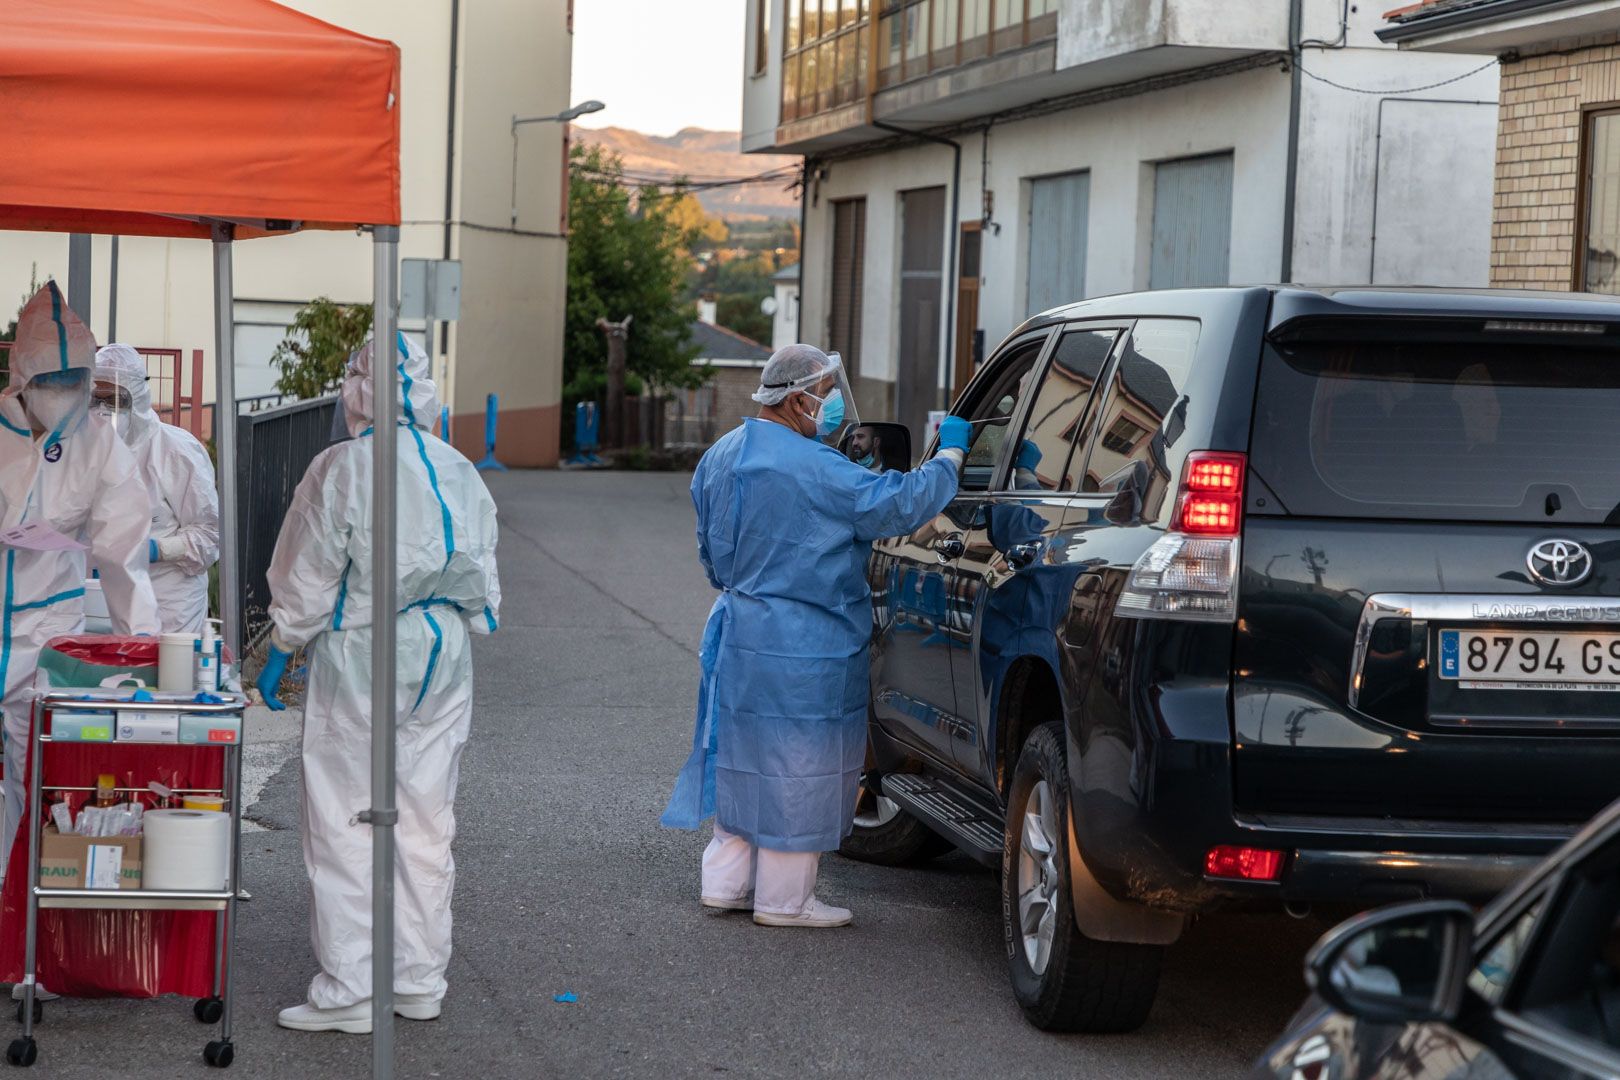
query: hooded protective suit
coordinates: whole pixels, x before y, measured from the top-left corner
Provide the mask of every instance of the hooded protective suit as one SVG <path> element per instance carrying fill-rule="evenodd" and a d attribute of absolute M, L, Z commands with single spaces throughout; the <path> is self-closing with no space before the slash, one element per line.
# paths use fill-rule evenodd
<path fill-rule="evenodd" d="M 703 675 L 693 747 L 662 820 L 666 826 L 695 829 L 711 812 L 723 832 L 774 852 L 817 852 L 836 849 L 850 830 L 867 741 L 871 603 L 866 571 L 872 540 L 912 532 L 938 514 L 957 493 L 960 454 L 942 454 L 911 472 L 872 473 L 831 447 L 769 420 L 750 419 L 717 442 L 701 460 L 692 483 L 700 558 L 720 596 L 711 612 L 701 651 Z"/>
<path fill-rule="evenodd" d="M 87 555 L 99 567 L 111 620 L 117 633 L 157 633 L 161 626 L 148 574 L 147 536 L 151 512 L 144 485 L 138 482 L 135 460 L 111 426 L 91 422 L 87 416 L 96 345 L 89 330 L 70 309 L 53 281 L 32 296 L 20 315 L 10 361 L 10 383 L 0 394 L 0 530 L 36 521 L 88 546 L 88 550 L 40 551 L 3 547 L 4 600 L 0 610 L 0 677 L 5 737 L 5 810 L 0 868 L 5 866 L 21 814 L 30 717 L 29 696 L 41 647 L 54 636 L 82 632 Z"/>
<path fill-rule="evenodd" d="M 208 612 L 208 570 L 219 558 L 220 514 L 213 463 L 202 443 L 187 430 L 161 422 L 152 407 L 144 359 L 129 345 L 111 344 L 96 353 L 95 380 L 114 383 L 130 398 L 127 413 L 93 409 L 93 417 L 112 422 L 135 457 L 152 506 L 149 553 L 153 557 L 149 573 L 165 632 L 202 633 Z"/>
<path fill-rule="evenodd" d="M 471 462 L 428 432 L 439 408 L 425 354 L 399 334 L 393 353 L 400 375 L 397 525 L 397 750 L 396 993 L 442 998 L 451 942 L 453 805 L 460 756 L 469 732 L 472 703 L 472 662 L 469 634 L 496 630 L 500 595 L 495 558 L 496 506 Z M 310 987 L 309 1003 L 321 1009 L 339 1009 L 371 998 L 371 831 L 356 818 L 370 803 L 372 556 L 372 378 L 374 341 L 353 354 L 341 393 L 354 439 L 329 448 L 312 462 L 287 513 L 268 574 L 276 648 L 310 647 L 311 659 L 303 738 L 303 848 L 313 894 L 312 938 L 321 969 Z"/>

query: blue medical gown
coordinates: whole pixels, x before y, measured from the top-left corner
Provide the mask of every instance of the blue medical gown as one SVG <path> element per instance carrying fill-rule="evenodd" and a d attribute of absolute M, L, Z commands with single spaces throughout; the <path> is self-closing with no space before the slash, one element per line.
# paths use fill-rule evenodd
<path fill-rule="evenodd" d="M 850 830 L 867 740 L 871 603 L 866 570 L 872 540 L 910 533 L 941 512 L 957 492 L 957 466 L 950 458 L 934 459 L 912 472 L 871 473 L 830 447 L 769 421 L 751 419 L 716 443 L 702 458 L 692 483 L 700 558 L 713 585 L 722 591 L 709 616 L 701 652 L 703 674 L 692 749 L 661 822 L 669 827 L 696 829 L 711 813 L 725 830 L 770 850 L 808 852 L 836 849 Z"/>

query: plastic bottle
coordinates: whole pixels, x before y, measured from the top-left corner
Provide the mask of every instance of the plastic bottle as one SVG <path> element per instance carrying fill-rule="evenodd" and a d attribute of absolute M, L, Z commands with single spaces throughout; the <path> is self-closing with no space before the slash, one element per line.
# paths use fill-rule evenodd
<path fill-rule="evenodd" d="M 114 774 L 103 773 L 98 775 L 97 779 L 94 806 L 103 808 L 117 805 L 120 800 L 117 790 L 117 782 Z"/>
<path fill-rule="evenodd" d="M 196 691 L 214 693 L 219 691 L 221 682 L 222 638 L 215 635 L 217 620 L 205 620 L 205 634 L 196 642 L 194 656 L 194 687 Z"/>

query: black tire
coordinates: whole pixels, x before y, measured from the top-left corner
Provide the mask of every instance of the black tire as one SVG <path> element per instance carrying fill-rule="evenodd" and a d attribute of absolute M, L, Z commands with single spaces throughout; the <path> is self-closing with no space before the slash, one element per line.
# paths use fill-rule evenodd
<path fill-rule="evenodd" d="M 234 1048 L 232 1042 L 224 1040 L 210 1041 L 206 1046 L 204 1052 L 204 1059 L 209 1066 L 217 1068 L 228 1068 L 234 1060 Z"/>
<path fill-rule="evenodd" d="M 856 823 L 839 848 L 840 854 L 854 860 L 885 866 L 902 866 L 928 860 L 950 851 L 955 846 L 914 817 L 885 799 L 889 805 L 882 813 L 878 812 L 877 794 L 865 787 L 863 782 L 856 810 Z"/>
<path fill-rule="evenodd" d="M 37 999 L 33 1002 L 32 1019 L 34 1025 L 42 1024 L 44 1012 L 43 1002 Z M 15 1010 L 15 1018 L 19 1024 L 23 1023 L 25 1012 L 25 1005 L 24 1001 L 18 1001 Z"/>
<path fill-rule="evenodd" d="M 1069 786 L 1062 726 L 1054 722 L 1036 727 L 1025 743 L 1016 766 L 1010 792 L 1002 864 L 1002 899 L 1004 938 L 1015 999 L 1030 1022 L 1042 1030 L 1058 1032 L 1115 1033 L 1133 1031 L 1146 1021 L 1157 991 L 1163 946 L 1101 941 L 1086 937 L 1075 924 L 1069 862 Z M 1028 952 L 1020 916 L 1019 877 L 1025 822 L 1031 796 L 1040 782 L 1047 784 L 1049 822 L 1056 822 L 1049 868 L 1040 881 L 1056 883 L 1056 890 L 1030 907 L 1031 913 L 1047 912 L 1050 916 L 1050 947 L 1043 970 L 1037 972 Z M 1045 919 L 1033 919 L 1037 928 Z"/>
<path fill-rule="evenodd" d="M 31 1067 L 37 1061 L 37 1046 L 34 1039 L 30 1037 L 14 1039 L 8 1046 L 7 1055 L 8 1064 L 19 1067 Z"/>
<path fill-rule="evenodd" d="M 223 1001 L 216 996 L 197 1000 L 194 1004 L 194 1016 L 198 1022 L 209 1025 L 219 1023 L 223 1015 Z"/>

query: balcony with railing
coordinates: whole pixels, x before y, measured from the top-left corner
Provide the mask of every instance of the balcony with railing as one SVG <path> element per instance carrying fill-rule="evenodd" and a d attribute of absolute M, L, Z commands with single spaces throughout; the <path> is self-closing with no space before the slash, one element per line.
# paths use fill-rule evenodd
<path fill-rule="evenodd" d="M 1226 0 L 768 0 L 782 16 L 779 120 L 773 149 L 810 153 L 887 136 L 873 121 L 910 126 L 949 124 L 1071 94 L 1286 48 L 1287 4 L 1278 0 L 1236 9 Z"/>

